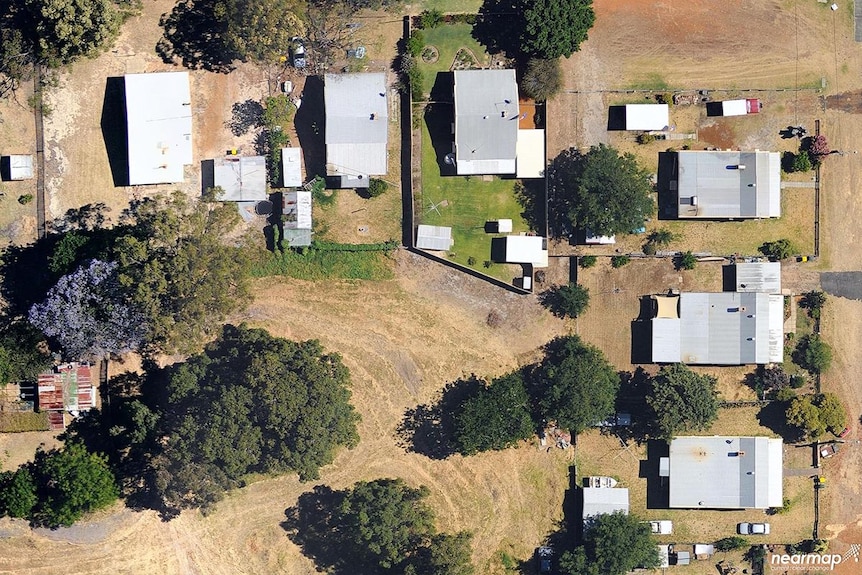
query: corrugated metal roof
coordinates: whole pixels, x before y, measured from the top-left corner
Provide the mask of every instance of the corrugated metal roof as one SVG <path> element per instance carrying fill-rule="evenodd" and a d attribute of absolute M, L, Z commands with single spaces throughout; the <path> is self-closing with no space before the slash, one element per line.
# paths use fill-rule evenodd
<path fill-rule="evenodd" d="M 84 364 L 71 363 L 60 366 L 54 371 L 38 374 L 38 403 L 40 411 L 85 411 L 91 409 L 95 404 L 95 389 L 92 384 L 91 366 Z"/>
<path fill-rule="evenodd" d="M 731 218 L 767 218 L 780 216 L 780 160 L 778 152 L 704 151 L 684 151 L 677 152 L 678 218 L 726 219 Z"/>
<path fill-rule="evenodd" d="M 734 509 L 779 507 L 782 503 L 782 479 L 783 457 L 781 439 L 762 437 L 729 437 L 723 436 L 701 437 L 688 436 L 675 438 L 670 445 L 670 470 L 669 487 L 671 508 L 695 508 Z"/>
<path fill-rule="evenodd" d="M 10 180 L 23 180 L 33 178 L 33 157 L 30 155 L 10 155 L 9 157 Z"/>
<path fill-rule="evenodd" d="M 452 228 L 448 227 L 425 225 L 419 225 L 417 230 L 416 247 L 420 249 L 439 251 L 446 251 L 450 249 L 453 244 L 452 233 Z"/>
<path fill-rule="evenodd" d="M 760 293 L 719 292 L 715 293 L 684 293 L 680 295 L 680 319 L 652 318 L 652 354 L 654 362 L 718 365 L 734 365 L 763 364 L 783 361 L 783 296 Z"/>
<path fill-rule="evenodd" d="M 514 70 L 467 70 L 454 72 L 455 127 L 456 172 L 463 175 L 480 174 L 516 174 L 516 168 L 519 114 L 518 93 Z"/>
<path fill-rule="evenodd" d="M 492 253 L 497 252 L 494 248 L 494 244 L 503 243 L 501 263 L 511 263 L 532 264 L 536 267 L 547 267 L 548 263 L 548 250 L 546 238 L 539 236 L 515 235 L 509 235 L 502 238 L 492 238 Z"/>
<path fill-rule="evenodd" d="M 268 199 L 266 184 L 266 165 L 264 156 L 229 156 L 213 160 L 214 172 L 214 185 L 222 188 L 224 193 L 219 199 L 223 201 L 260 201 Z"/>
<path fill-rule="evenodd" d="M 622 511 L 627 515 L 629 512 L 629 490 L 626 488 L 610 488 L 602 487 L 598 488 L 588 487 L 583 487 L 583 509 L 582 518 L 585 520 L 591 517 L 603 514 L 609 514 L 618 511 Z"/>
<path fill-rule="evenodd" d="M 309 191 L 295 191 L 283 193 L 283 204 L 284 227 L 287 229 L 297 229 L 312 230 L 312 193 Z"/>
<path fill-rule="evenodd" d="M 283 187 L 300 187 L 303 185 L 302 170 L 302 161 L 301 148 L 295 147 L 290 148 L 281 148 L 282 171 Z"/>
<path fill-rule="evenodd" d="M 188 72 L 165 72 L 144 74 L 129 74 L 124 77 L 128 143 L 129 185 L 176 183 L 184 181 L 184 165 L 192 164 L 192 112 Z"/>
<path fill-rule="evenodd" d="M 387 173 L 388 108 L 384 73 L 358 73 L 354 74 L 326 74 L 324 95 L 326 116 L 325 138 L 327 159 L 327 175 L 382 175 Z"/>
<path fill-rule="evenodd" d="M 646 131 L 661 130 L 666 130 L 669 126 L 669 106 L 666 104 L 630 104 L 625 106 L 626 122 L 625 129 L 633 131 L 642 130 Z"/>
<path fill-rule="evenodd" d="M 744 262 L 735 264 L 735 277 L 736 291 L 741 292 L 759 292 L 773 294 L 781 294 L 781 266 L 780 262 L 763 262 Z"/>
<path fill-rule="evenodd" d="M 546 166 L 545 141 L 545 135 L 544 130 L 530 129 L 523 129 L 518 131 L 516 151 L 517 159 L 517 178 L 540 178 L 544 177 Z"/>

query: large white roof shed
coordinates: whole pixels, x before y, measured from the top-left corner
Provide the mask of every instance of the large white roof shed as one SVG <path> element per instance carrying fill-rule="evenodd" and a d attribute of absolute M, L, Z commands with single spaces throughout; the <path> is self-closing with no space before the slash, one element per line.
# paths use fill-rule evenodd
<path fill-rule="evenodd" d="M 764 437 L 687 436 L 674 438 L 670 443 L 669 462 L 669 508 L 738 509 L 780 507 L 783 502 L 782 478 L 783 468 L 783 448 L 781 439 Z"/>
<path fill-rule="evenodd" d="M 764 218 L 781 217 L 780 175 L 780 155 L 776 152 L 754 151 L 683 151 L 677 152 L 678 217 L 710 219 Z"/>
<path fill-rule="evenodd" d="M 481 70 L 460 70 L 454 72 L 455 130 L 455 146 L 456 170 L 459 175 L 515 174 L 518 136 L 519 112 L 518 96 L 515 69 L 485 69 Z"/>
<path fill-rule="evenodd" d="M 324 98 L 326 119 L 325 135 L 327 176 L 366 176 L 382 175 L 387 174 L 388 108 L 384 73 L 355 73 L 351 74 L 325 74 Z"/>
<path fill-rule="evenodd" d="M 491 253 L 492 261 L 503 263 L 530 264 L 536 267 L 548 267 L 548 254 L 547 239 L 541 236 L 509 235 L 504 237 L 492 238 Z"/>
<path fill-rule="evenodd" d="M 583 510 L 582 517 L 585 522 L 590 518 L 604 514 L 610 514 L 619 511 L 621 511 L 628 516 L 630 506 L 629 501 L 629 490 L 625 488 L 589 487 L 583 487 Z"/>
<path fill-rule="evenodd" d="M 124 76 L 126 114 L 128 139 L 129 185 L 138 185 L 182 182 L 184 178 L 184 166 L 192 163 L 192 110 L 188 72 L 163 72 L 143 74 L 129 74 Z"/>
<path fill-rule="evenodd" d="M 659 131 L 669 129 L 669 108 L 667 104 L 630 104 L 625 106 L 625 130 L 634 131 Z"/>

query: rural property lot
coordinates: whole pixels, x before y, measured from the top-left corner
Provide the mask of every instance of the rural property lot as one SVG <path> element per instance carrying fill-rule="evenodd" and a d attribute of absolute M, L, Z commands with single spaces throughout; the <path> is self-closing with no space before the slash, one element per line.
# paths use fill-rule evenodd
<path fill-rule="evenodd" d="M 719 277 L 712 263 L 678 275 L 667 262 L 635 262 L 617 271 L 603 264 L 581 276 L 595 297 L 592 309 L 578 322 L 555 320 L 532 299 L 514 295 L 409 254 L 396 254 L 395 279 L 381 282 L 332 282 L 323 284 L 265 279 L 254 284 L 255 302 L 242 318 L 279 336 L 320 339 L 327 349 L 340 352 L 353 375 L 353 399 L 362 417 L 360 445 L 323 470 L 321 482 L 339 489 L 361 479 L 396 476 L 430 487 L 440 526 L 448 530 L 474 530 L 474 561 L 480 574 L 504 573 L 501 553 L 524 560 L 559 521 L 569 462 L 563 452 L 544 453 L 531 444 L 499 453 L 437 461 L 403 450 L 394 434 L 405 410 L 432 400 L 443 385 L 465 375 L 493 376 L 536 359 L 536 349 L 554 336 L 571 330 L 603 348 L 619 369 L 631 369 L 631 320 L 638 316 L 637 296 L 673 286 L 707 287 Z M 828 78 L 824 94 L 860 94 L 860 46 L 854 43 L 849 1 L 835 14 L 813 0 L 754 2 L 596 0 L 597 23 L 582 51 L 564 64 L 569 90 L 590 90 L 644 86 L 655 88 L 783 88 L 820 86 L 820 76 Z M 191 512 L 165 524 L 153 512 L 104 514 L 68 531 L 30 532 L 19 522 L 0 520 L 0 573 L 279 573 L 311 575 L 316 569 L 279 527 L 287 507 L 312 486 L 288 476 L 259 481 L 231 494 L 207 518 Z M 50 216 L 91 201 L 103 201 L 118 209 L 130 198 L 126 189 L 113 189 L 99 121 L 106 76 L 169 69 L 151 51 L 159 36 L 158 17 L 174 5 L 170 0 L 147 0 L 143 14 L 127 24 L 114 51 L 75 66 L 51 100 L 55 110 L 47 128 Z M 821 257 L 813 269 L 862 270 L 856 190 L 862 189 L 862 155 L 829 158 L 822 172 Z M 192 73 L 200 153 L 215 154 L 227 146 L 248 144 L 231 140 L 224 126 L 233 103 L 269 93 L 268 77 L 250 66 L 228 76 Z M 824 390 L 841 392 L 853 420 L 862 410 L 862 363 L 857 350 L 862 337 L 862 302 L 832 298 L 825 311 L 823 336 L 835 346 L 836 365 L 822 377 Z M 861 542 L 862 448 L 849 443 L 825 468 L 831 482 L 822 502 L 821 532 L 847 543 Z M 607 141 L 605 96 L 570 93 L 551 104 L 554 148 Z M 862 123 L 857 115 L 827 106 L 825 112 L 807 91 L 796 100 L 784 93 L 775 114 L 811 123 L 818 116 L 834 149 L 857 150 Z M 738 431 L 737 422 L 755 423 L 753 411 L 724 412 L 716 432 Z M 811 518 L 803 510 L 797 524 L 778 527 L 786 537 L 800 537 Z M 584 438 L 584 449 L 612 450 L 603 437 L 594 432 Z M 800 496 L 799 510 L 811 509 L 800 481 L 794 478 L 787 489 Z M 25 149 L 32 150 L 32 134 L 1 129 Z M 723 371 L 722 390 L 731 393 L 742 372 Z M 485 319 L 494 310 L 503 318 L 500 328 L 489 328 Z M 684 573 L 715 573 L 711 564 L 693 566 Z M 795 276 L 810 282 L 810 268 L 793 269 Z M 26 112 L 19 116 L 23 131 L 33 120 Z M 691 532 L 718 534 L 697 523 Z M 18 460 L 3 458 L 4 468 Z M 850 438 L 861 436 L 857 425 Z M 194 177 L 186 185 L 194 193 Z"/>

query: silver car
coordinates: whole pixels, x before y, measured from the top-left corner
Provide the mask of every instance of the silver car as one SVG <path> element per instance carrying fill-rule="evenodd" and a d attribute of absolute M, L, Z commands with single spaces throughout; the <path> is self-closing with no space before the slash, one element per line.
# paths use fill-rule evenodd
<path fill-rule="evenodd" d="M 768 535 L 770 532 L 770 524 L 766 523 L 739 523 L 737 530 L 739 535 Z"/>

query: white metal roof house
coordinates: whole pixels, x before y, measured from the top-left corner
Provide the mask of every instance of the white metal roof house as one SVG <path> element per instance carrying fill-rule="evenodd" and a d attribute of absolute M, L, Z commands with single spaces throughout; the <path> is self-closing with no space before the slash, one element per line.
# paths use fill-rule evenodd
<path fill-rule="evenodd" d="M 687 436 L 674 438 L 670 443 L 669 462 L 669 508 L 734 509 L 763 509 L 782 506 L 783 501 L 782 479 L 783 461 L 782 439 L 763 437 Z"/>
<path fill-rule="evenodd" d="M 671 188 L 675 185 L 678 193 L 678 218 L 723 219 L 764 218 L 781 217 L 780 194 L 780 158 L 778 152 L 750 151 L 683 151 L 677 152 L 677 180 L 671 182 Z"/>
<path fill-rule="evenodd" d="M 715 365 L 737 365 L 764 364 L 783 361 L 783 296 L 774 294 L 760 293 L 719 292 L 715 293 L 686 293 L 670 296 L 653 296 L 656 306 L 656 315 L 651 321 L 652 361 L 656 363 L 677 363 Z"/>
<path fill-rule="evenodd" d="M 505 174 L 513 175 L 518 171 L 516 166 L 519 114 L 518 94 L 515 71 L 510 69 L 489 70 L 466 70 L 454 72 L 455 131 L 455 150 L 456 172 L 460 175 Z"/>
<path fill-rule="evenodd" d="M 548 267 L 548 252 L 547 239 L 541 236 L 513 235 L 508 235 L 504 237 L 492 238 L 491 243 L 491 261 L 502 263 L 531 264 L 536 268 Z"/>
<path fill-rule="evenodd" d="M 582 518 L 585 523 L 591 518 L 604 514 L 610 514 L 620 510 L 628 516 L 629 510 L 629 491 L 627 488 L 587 487 L 583 487 L 583 507 Z"/>
<path fill-rule="evenodd" d="M 227 157 L 213 159 L 213 182 L 215 186 L 221 187 L 224 193 L 219 199 L 223 201 L 237 202 L 246 201 L 262 201 L 268 199 L 266 183 L 266 169 L 265 156 L 227 156 Z"/>
<path fill-rule="evenodd" d="M 128 138 L 129 185 L 179 183 L 184 180 L 184 166 L 192 163 L 192 110 L 188 72 L 161 72 L 163 73 L 129 74 L 124 76 L 126 117 Z"/>
<path fill-rule="evenodd" d="M 388 108 L 384 73 L 355 73 L 351 74 L 325 74 L 324 98 L 326 119 L 325 135 L 327 176 L 341 177 L 344 187 L 367 187 L 368 177 L 387 174 L 388 156 Z"/>
<path fill-rule="evenodd" d="M 282 181 L 284 188 L 293 187 L 301 187 L 303 184 L 302 169 L 302 159 L 301 148 L 297 147 L 281 148 Z"/>
<path fill-rule="evenodd" d="M 669 106 L 666 104 L 630 104 L 625 106 L 625 130 L 632 131 L 662 131 L 669 129 Z"/>

